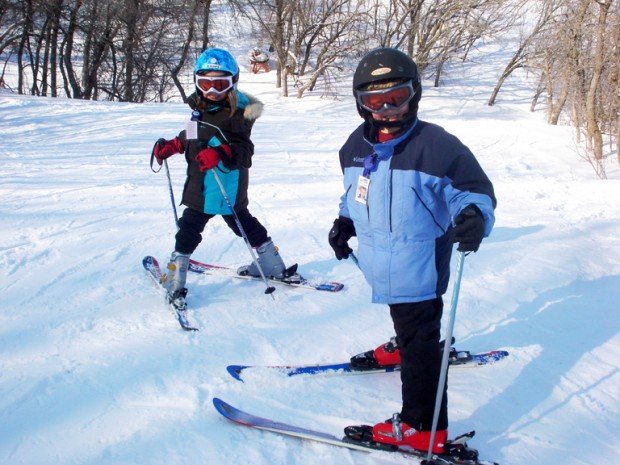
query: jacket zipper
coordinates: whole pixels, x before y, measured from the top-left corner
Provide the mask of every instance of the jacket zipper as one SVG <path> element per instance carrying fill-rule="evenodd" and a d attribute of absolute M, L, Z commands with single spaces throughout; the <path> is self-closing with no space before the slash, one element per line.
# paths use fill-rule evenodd
<path fill-rule="evenodd" d="M 393 178 L 392 180 L 393 172 L 389 167 L 389 186 L 388 193 L 389 197 L 388 202 L 388 214 L 389 230 L 391 234 L 392 232 L 392 201 L 393 195 L 392 188 L 393 190 L 392 184 Z"/>

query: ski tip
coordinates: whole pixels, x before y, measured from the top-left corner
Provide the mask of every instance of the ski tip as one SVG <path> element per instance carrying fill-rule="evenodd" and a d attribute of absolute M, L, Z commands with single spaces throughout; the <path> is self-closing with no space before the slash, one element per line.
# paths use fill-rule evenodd
<path fill-rule="evenodd" d="M 239 381 L 243 382 L 243 380 L 241 377 L 241 373 L 244 369 L 248 368 L 248 366 L 236 365 L 230 365 L 226 367 L 226 369 L 231 376 Z"/>
<path fill-rule="evenodd" d="M 145 266 L 149 264 L 158 264 L 157 260 L 152 256 L 145 256 L 142 261 L 143 265 Z"/>
<path fill-rule="evenodd" d="M 479 354 L 475 354 L 472 356 L 474 360 L 479 365 L 485 365 L 494 363 L 503 359 L 509 355 L 509 352 L 502 350 L 496 350 L 488 352 Z"/>
<path fill-rule="evenodd" d="M 241 411 L 219 398 L 214 397 L 212 401 L 215 408 L 224 418 L 241 425 L 257 427 L 262 420 L 259 418 Z"/>
<path fill-rule="evenodd" d="M 229 420 L 243 425 L 250 426 L 255 426 L 244 420 L 246 414 L 240 411 L 236 408 L 219 398 L 214 397 L 212 401 L 215 409 L 224 417 Z"/>
<path fill-rule="evenodd" d="M 229 417 L 228 413 L 228 409 L 230 408 L 229 404 L 228 404 L 219 398 L 215 397 L 214 397 L 212 401 L 215 408 L 219 413 L 228 418 Z"/>
<path fill-rule="evenodd" d="M 333 292 L 337 292 L 341 291 L 344 287 L 344 284 L 337 282 L 322 282 L 324 283 L 313 284 L 316 290 L 323 291 Z"/>

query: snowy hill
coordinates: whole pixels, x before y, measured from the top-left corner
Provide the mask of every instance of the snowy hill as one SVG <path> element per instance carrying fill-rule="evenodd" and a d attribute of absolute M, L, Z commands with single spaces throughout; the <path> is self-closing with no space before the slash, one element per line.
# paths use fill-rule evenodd
<path fill-rule="evenodd" d="M 171 251 L 175 230 L 165 174 L 152 174 L 147 163 L 154 140 L 176 135 L 190 114 L 183 104 L 119 104 L 32 98 L 0 93 L 0 296 L 0 464 L 201 464 L 256 465 L 395 464 L 403 461 L 386 453 L 368 454 L 315 444 L 234 426 L 220 417 L 211 406 L 215 396 L 263 416 L 340 434 L 344 425 L 382 421 L 400 408 L 400 382 L 397 374 L 344 377 L 285 378 L 260 372 L 240 383 L 225 373 L 226 364 L 276 364 L 344 361 L 353 354 L 373 348 L 393 335 L 387 307 L 370 304 L 370 290 L 352 261 L 336 262 L 326 240 L 342 189 L 337 150 L 360 121 L 344 81 L 341 100 L 279 98 L 272 74 L 254 76 L 242 72 L 240 87 L 263 99 L 267 110 L 252 132 L 257 149 L 251 174 L 250 209 L 267 227 L 287 263 L 299 262 L 301 274 L 346 282 L 344 291 L 334 294 L 278 287 L 274 300 L 263 294 L 263 284 L 203 276 L 189 277 L 191 318 L 202 329 L 195 334 L 181 331 L 143 271 L 140 259 L 149 253 L 164 261 Z M 478 432 L 471 445 L 501 464 L 528 465 L 614 463 L 620 443 L 620 399 L 618 302 L 620 298 L 620 177 L 617 167 L 608 171 L 609 181 L 600 181 L 575 151 L 572 128 L 547 126 L 542 115 L 529 113 L 529 92 L 515 80 L 495 108 L 484 104 L 494 80 L 483 81 L 466 68 L 464 78 L 436 90 L 425 85 L 420 118 L 442 125 L 470 146 L 494 183 L 499 203 L 495 230 L 478 253 L 467 257 L 455 329 L 457 347 L 474 351 L 503 348 L 512 355 L 497 365 L 449 373 L 451 435 L 474 429 Z M 218 217 L 209 226 L 195 259 L 236 266 L 249 261 L 247 248 Z M 179 156 L 169 161 L 177 199 L 184 180 L 185 161 Z"/>

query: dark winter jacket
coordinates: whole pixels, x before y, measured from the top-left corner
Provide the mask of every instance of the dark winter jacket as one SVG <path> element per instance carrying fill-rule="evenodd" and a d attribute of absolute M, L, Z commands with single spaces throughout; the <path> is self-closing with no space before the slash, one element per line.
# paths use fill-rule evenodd
<path fill-rule="evenodd" d="M 216 171 L 235 210 L 247 208 L 248 171 L 254 151 L 254 146 L 250 138 L 253 125 L 262 112 L 263 104 L 251 95 L 238 91 L 238 108 L 232 117 L 228 106 L 209 111 L 202 111 L 198 128 L 198 139 L 187 140 L 185 129 L 179 135 L 184 147 L 187 164 L 187 177 L 183 191 L 182 204 L 208 214 L 231 214 L 212 171 Z M 222 161 L 212 170 L 202 173 L 196 160 L 197 153 L 204 148 L 221 144 L 226 143 L 231 147 L 232 159 Z M 193 111 L 199 108 L 198 96 L 194 93 L 187 100 Z"/>
<path fill-rule="evenodd" d="M 446 292 L 449 276 L 449 264 L 452 248 L 449 230 L 452 221 L 468 204 L 475 204 L 483 214 L 485 225 L 485 235 L 490 234 L 494 221 L 494 209 L 496 202 L 491 183 L 469 149 L 455 137 L 436 125 L 417 120 L 409 131 L 395 139 L 382 143 L 371 143 L 364 136 L 364 124 L 354 131 L 340 151 L 340 162 L 343 170 L 345 192 L 341 199 L 339 214 L 353 220 L 357 235 L 359 265 L 372 288 L 372 302 L 389 304 L 417 302 L 432 299 Z M 375 170 L 369 173 L 367 205 L 356 200 L 356 190 L 359 179 L 363 174 L 365 156 L 377 155 Z"/>

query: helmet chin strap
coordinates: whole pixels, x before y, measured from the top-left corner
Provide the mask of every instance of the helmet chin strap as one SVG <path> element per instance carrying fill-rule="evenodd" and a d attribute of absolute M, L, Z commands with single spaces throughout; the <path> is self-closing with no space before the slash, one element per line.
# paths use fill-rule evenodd
<path fill-rule="evenodd" d="M 372 116 L 368 119 L 370 119 L 370 124 L 375 127 L 379 129 L 384 128 L 397 128 L 402 126 L 406 124 L 406 119 L 404 118 L 398 120 L 392 121 L 376 120 L 372 118 Z"/>
<path fill-rule="evenodd" d="M 412 114 L 406 114 L 401 120 L 395 121 L 381 121 L 373 119 L 369 113 L 365 118 L 366 124 L 365 133 L 367 140 L 376 140 L 377 134 L 381 129 L 388 128 L 397 128 L 396 133 L 401 133 L 407 130 L 417 117 L 417 111 Z"/>
<path fill-rule="evenodd" d="M 379 130 L 385 128 L 403 128 L 408 127 L 411 123 L 416 117 L 416 113 L 412 114 L 408 114 L 404 115 L 401 119 L 392 121 L 375 120 L 370 113 L 366 118 L 366 122 L 375 129 Z"/>

